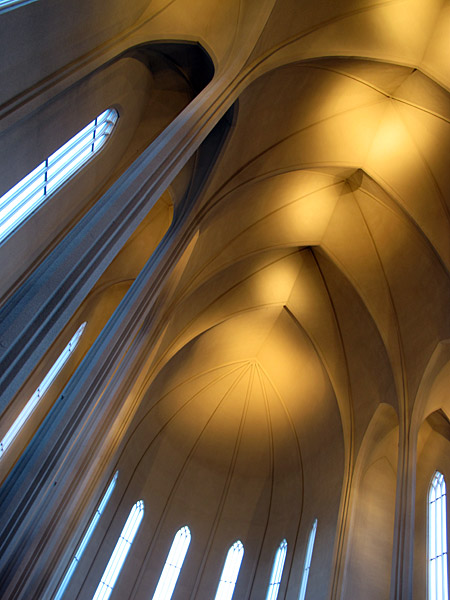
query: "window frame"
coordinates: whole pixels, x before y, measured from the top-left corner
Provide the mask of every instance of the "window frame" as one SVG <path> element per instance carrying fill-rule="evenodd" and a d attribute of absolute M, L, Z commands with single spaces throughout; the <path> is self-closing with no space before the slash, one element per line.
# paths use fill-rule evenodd
<path fill-rule="evenodd" d="M 268 587 L 266 596 L 266 600 L 276 600 L 278 595 L 282 579 L 288 546 L 286 538 L 284 538 L 279 545 L 276 551 L 274 558 Z"/>
<path fill-rule="evenodd" d="M 232 600 L 242 564 L 245 551 L 242 541 L 238 539 L 228 549 L 215 595 L 214 600 Z M 224 578 L 231 572 L 233 574 L 234 580 L 228 580 Z M 235 560 L 236 552 L 238 557 L 238 561 Z"/>
<path fill-rule="evenodd" d="M 111 497 L 117 482 L 119 473 L 118 469 L 115 473 L 102 497 L 102 498 L 89 522 L 89 524 L 81 540 L 77 546 L 77 548 L 68 567 L 65 572 L 64 576 L 53 597 L 53 600 L 61 600 L 63 597 L 73 575 L 80 562 L 84 552 L 88 545 L 98 523 Z"/>
<path fill-rule="evenodd" d="M 35 2 L 38 0 L 0 0 L 0 14 L 5 13 L 10 11 Z"/>
<path fill-rule="evenodd" d="M 85 320 L 78 328 L 70 340 L 46 374 L 39 385 L 16 417 L 11 425 L 0 440 L 0 465 L 7 453 L 42 400 L 70 359 L 77 347 L 87 324 Z"/>
<path fill-rule="evenodd" d="M 131 508 L 125 523 L 118 538 L 92 598 L 92 600 L 108 600 L 122 571 L 143 519 L 145 512 L 145 508 L 143 500 L 138 500 Z M 113 564 L 117 561 L 118 564 Z"/>
<path fill-rule="evenodd" d="M 104 148 L 115 131 L 119 118 L 119 111 L 114 107 L 109 107 L 97 116 L 35 167 L 4 193 L 0 197 L 0 246 L 6 241 L 53 196 L 65 186 L 71 179 L 79 174 Z"/>
<path fill-rule="evenodd" d="M 428 486 L 427 499 L 427 530 L 426 545 L 427 549 L 426 558 L 427 562 L 426 575 L 426 594 L 427 600 L 448 600 L 449 596 L 448 561 L 448 541 L 447 494 L 445 478 L 444 474 L 440 470 L 435 470 Z M 441 551 L 445 545 L 445 550 L 439 554 L 435 551 L 435 556 L 431 557 L 431 539 L 435 540 L 440 538 Z M 432 573 L 430 566 L 433 559 L 438 565 L 437 560 L 442 558 L 445 573 L 437 574 L 435 568 Z M 442 478 L 439 486 L 441 495 L 432 499 L 432 492 L 437 488 L 434 484 L 440 478 Z M 432 503 L 436 508 L 438 501 L 440 506 L 440 518 L 437 514 L 435 508 L 432 512 Z M 435 531 L 432 539 L 431 534 L 432 527 L 436 530 L 439 526 L 439 520 L 441 520 L 441 532 Z M 430 582 L 434 574 L 435 579 L 434 582 Z M 440 585 L 440 594 L 437 593 Z M 431 521 L 433 517 L 433 524 Z"/>
<path fill-rule="evenodd" d="M 317 529 L 318 522 L 318 518 L 315 518 L 309 534 L 304 563 L 302 574 L 301 584 L 299 594 L 299 600 L 305 600 L 311 565 L 315 541 Z"/>
<path fill-rule="evenodd" d="M 189 527 L 185 525 L 178 530 L 174 537 L 157 585 L 152 600 L 170 600 L 173 594 L 180 574 L 192 539 L 192 535 Z"/>

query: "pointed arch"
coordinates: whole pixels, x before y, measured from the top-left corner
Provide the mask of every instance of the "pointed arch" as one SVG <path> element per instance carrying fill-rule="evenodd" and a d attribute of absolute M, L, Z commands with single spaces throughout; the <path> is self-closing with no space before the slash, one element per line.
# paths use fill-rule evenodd
<path fill-rule="evenodd" d="M 231 600 L 233 595 L 244 553 L 244 547 L 241 541 L 237 540 L 230 548 L 227 555 L 217 590 L 215 597 L 215 600 Z"/>
<path fill-rule="evenodd" d="M 114 586 L 122 568 L 144 515 L 144 504 L 142 500 L 138 500 L 133 506 L 112 554 L 93 597 L 93 600 L 107 600 L 113 590 Z"/>
<path fill-rule="evenodd" d="M 184 526 L 176 533 L 173 541 L 156 589 L 152 600 L 170 600 L 176 585 L 186 555 L 191 541 L 191 533 L 188 526 Z"/>
<path fill-rule="evenodd" d="M 278 548 L 275 557 L 274 561 L 269 585 L 266 597 L 266 600 L 276 600 L 278 595 L 279 590 L 282 577 L 287 550 L 287 543 L 286 539 L 283 539 Z"/>

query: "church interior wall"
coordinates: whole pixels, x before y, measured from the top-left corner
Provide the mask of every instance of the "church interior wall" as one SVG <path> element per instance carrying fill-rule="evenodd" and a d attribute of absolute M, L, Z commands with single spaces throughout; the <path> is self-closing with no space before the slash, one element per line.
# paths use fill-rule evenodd
<path fill-rule="evenodd" d="M 437 470 L 449 481 L 448 341 L 450 337 L 449 216 L 450 74 L 445 56 L 450 22 L 448 0 L 402 2 L 258 0 L 125 2 L 36 0 L 0 14 L 0 180 L 1 195 L 104 109 L 114 106 L 120 117 L 105 147 L 1 244 L 0 327 L 0 440 L 81 322 L 88 322 L 79 345 L 0 463 L 0 595 L 6 599 L 52 598 L 114 472 L 119 472 L 116 488 L 65 594 L 68 599 L 92 598 L 133 503 L 144 501 L 144 518 L 112 597 L 140 600 L 154 592 L 175 532 L 188 524 L 193 538 L 172 600 L 213 598 L 228 548 L 239 538 L 246 550 L 233 598 L 257 600 L 265 596 L 277 545 L 285 538 L 289 546 L 278 598 L 298 599 L 311 527 L 318 520 L 306 598 L 415 599 L 425 597 L 427 586 L 427 506 L 430 483 Z"/>

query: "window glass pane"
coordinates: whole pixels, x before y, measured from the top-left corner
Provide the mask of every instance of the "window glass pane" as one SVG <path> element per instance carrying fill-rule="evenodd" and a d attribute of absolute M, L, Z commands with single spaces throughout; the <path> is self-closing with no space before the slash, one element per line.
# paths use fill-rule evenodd
<path fill-rule="evenodd" d="M 36 189 L 41 187 L 45 172 L 46 165 L 45 161 L 39 165 L 12 188 L 1 197 L 0 208 L 2 211 L 6 205 L 10 202 L 12 198 L 17 198 L 17 196 L 23 197 L 25 189 Z"/>
<path fill-rule="evenodd" d="M 448 600 L 447 550 L 447 528 L 446 505 L 446 487 L 444 477 L 440 472 L 436 472 L 431 483 L 428 498 L 428 600 Z"/>
<path fill-rule="evenodd" d="M 22 221 L 41 205 L 48 196 L 55 191 L 76 171 L 91 158 L 91 156 L 101 148 L 111 133 L 119 115 L 115 109 L 108 109 L 81 130 L 0 198 L 0 242 L 16 229 Z M 0 10 L 2 5 L 0 0 Z"/>
<path fill-rule="evenodd" d="M 116 472 L 107 489 L 92 519 L 86 532 L 75 553 L 75 555 L 68 569 L 64 578 L 55 595 L 54 600 L 61 600 L 73 574 L 90 539 L 93 533 L 103 511 L 106 506 L 116 484 L 118 476 L 118 472 Z"/>
<path fill-rule="evenodd" d="M 215 600 L 231 600 L 233 595 L 240 568 L 244 553 L 244 548 L 242 542 L 238 540 L 232 545 L 227 554 L 225 562 L 215 598 Z"/>
<path fill-rule="evenodd" d="M 179 530 L 175 536 L 157 587 L 152 600 L 169 600 L 172 596 L 179 575 L 189 546 L 191 539 L 190 529 L 186 526 Z"/>
<path fill-rule="evenodd" d="M 50 165 L 54 164 L 72 148 L 87 138 L 92 139 L 94 128 L 95 130 L 95 118 L 79 132 L 71 138 L 57 150 L 48 157 L 48 161 Z"/>
<path fill-rule="evenodd" d="M 75 348 L 86 326 L 85 321 L 78 329 L 45 377 L 39 386 L 25 406 L 4 437 L 0 442 L 0 459 L 1 459 L 40 400 L 49 388 Z"/>
<path fill-rule="evenodd" d="M 310 568 L 312 557 L 315 538 L 317 526 L 317 518 L 313 524 L 309 537 L 304 567 L 301 585 L 299 597 L 299 600 L 304 600 L 305 598 Z"/>
<path fill-rule="evenodd" d="M 14 8 L 19 8 L 17 7 L 21 6 L 32 3 L 33 2 L 37 0 L 0 0 L 0 11 L 2 12 L 6 12 Z"/>
<path fill-rule="evenodd" d="M 278 595 L 280 585 L 287 551 L 287 541 L 284 539 L 281 543 L 276 553 L 272 570 L 270 581 L 266 598 L 266 600 L 276 600 Z"/>
<path fill-rule="evenodd" d="M 111 593 L 127 556 L 144 514 L 144 504 L 141 499 L 133 506 L 109 561 L 104 572 L 100 582 L 94 595 L 92 600 L 107 600 Z"/>

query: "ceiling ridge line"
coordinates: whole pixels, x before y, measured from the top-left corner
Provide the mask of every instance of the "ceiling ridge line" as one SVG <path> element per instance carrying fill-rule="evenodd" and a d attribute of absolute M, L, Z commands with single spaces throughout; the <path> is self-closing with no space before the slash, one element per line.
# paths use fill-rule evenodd
<path fill-rule="evenodd" d="M 198 569 L 196 578 L 191 596 L 195 598 L 204 572 L 208 554 L 213 543 L 221 518 L 233 477 L 240 445 L 242 439 L 243 429 L 248 409 L 249 397 L 249 391 L 251 384 L 253 370 L 250 366 L 250 375 L 243 409 L 241 415 L 240 422 L 225 482 L 222 490 L 221 497 L 218 504 L 215 517 L 209 532 L 208 539 L 201 561 L 200 566 Z"/>
<path fill-rule="evenodd" d="M 394 104 L 394 109 L 398 115 L 403 125 L 410 140 L 421 160 L 423 164 L 425 169 L 432 181 L 435 188 L 440 201 L 441 206 L 446 216 L 448 221 L 450 221 L 450 210 L 445 200 L 445 197 L 430 166 L 423 153 L 416 139 L 412 134 L 411 129 L 405 121 L 404 115 L 398 109 Z M 445 120 L 446 124 L 450 124 L 450 120 Z"/>
<path fill-rule="evenodd" d="M 300 40 L 318 32 L 321 29 L 353 17 L 353 16 L 365 13 L 393 3 L 396 0 L 382 0 L 371 5 L 351 10 L 344 14 L 337 15 L 326 20 L 316 24 L 305 31 L 291 37 L 268 50 L 251 64 L 247 68 L 246 77 L 279 51 L 290 45 L 294 44 Z"/>
<path fill-rule="evenodd" d="M 303 134 L 309 130 L 326 123 L 336 118 L 347 114 L 359 109 L 377 105 L 386 100 L 379 99 L 375 101 L 369 101 L 356 107 L 348 108 L 319 119 L 315 120 L 275 141 L 248 160 L 245 164 L 240 167 L 231 175 L 228 178 L 215 192 L 211 194 L 209 202 L 203 205 L 199 215 L 202 221 L 204 220 L 206 215 L 212 210 L 228 195 L 238 189 L 242 186 L 252 182 L 252 179 L 246 181 L 227 191 L 221 195 L 219 195 L 233 179 L 240 175 L 249 167 L 254 165 L 257 161 L 266 156 L 275 149 L 296 136 Z"/>
<path fill-rule="evenodd" d="M 292 557 L 295 556 L 300 536 L 300 529 L 302 521 L 304 506 L 305 487 L 303 463 L 300 441 L 293 419 L 287 406 L 277 388 L 272 381 L 266 370 L 260 362 L 258 366 L 261 373 L 265 376 L 281 406 L 283 412 L 288 422 L 291 433 L 294 439 L 297 452 L 297 458 L 299 465 L 299 469 L 300 473 L 299 477 L 300 481 L 300 493 L 301 501 L 298 513 L 298 523 L 294 537 Z M 292 559 L 289 567 L 286 586 L 288 590 L 293 572 L 293 560 Z"/>
<path fill-rule="evenodd" d="M 266 540 L 272 510 L 275 482 L 274 474 L 275 472 L 275 460 L 274 439 L 272 423 L 270 413 L 270 408 L 267 395 L 267 391 L 263 383 L 259 366 L 259 361 L 255 359 L 254 367 L 261 389 L 264 401 L 266 421 L 269 440 L 269 447 L 271 481 L 267 515 L 265 522 L 264 529 L 254 569 L 253 574 L 249 588 L 251 593 L 255 584 L 256 577 L 262 554 L 265 540 Z"/>
<path fill-rule="evenodd" d="M 407 205 L 399 194 L 377 173 L 372 174 L 362 168 L 363 173 L 375 183 L 388 197 L 401 213 L 404 218 L 405 223 L 409 224 L 424 244 L 435 257 L 440 264 L 446 275 L 450 278 L 450 272 L 437 249 L 420 225 L 410 212 Z M 381 197 L 377 196 L 361 186 L 359 189 L 361 193 L 369 197 L 382 206 L 386 210 L 390 212 L 400 220 L 400 216 L 387 204 L 383 201 Z M 377 179 L 381 180 L 386 187 L 378 183 Z"/>
<path fill-rule="evenodd" d="M 398 357 L 400 360 L 401 372 L 400 376 L 401 385 L 397 392 L 402 393 L 403 397 L 396 394 L 398 405 L 398 412 L 401 413 L 402 400 L 407 401 L 408 394 L 407 391 L 407 383 L 405 380 L 406 371 L 405 366 L 405 361 L 403 345 L 398 313 L 390 286 L 389 282 L 379 250 L 361 205 L 357 198 L 355 198 L 356 204 L 359 210 L 379 264 L 384 281 L 391 308 L 398 346 Z M 384 342 L 384 337 L 381 333 L 377 323 L 372 315 L 373 319 L 382 340 L 388 356 L 391 356 L 387 346 Z M 397 380 L 394 371 L 392 363 L 390 361 L 391 370 L 395 381 Z"/>
<path fill-rule="evenodd" d="M 151 406 L 142 416 L 130 432 L 127 440 L 119 456 L 118 461 L 126 449 L 129 442 L 137 430 L 142 424 L 147 417 L 167 399 L 167 397 L 186 383 L 184 380 L 182 383 L 168 391 Z M 195 398 L 206 390 L 225 378 L 232 375 L 233 373 L 246 366 L 246 361 L 241 361 L 235 368 L 219 377 L 210 381 L 200 389 L 175 412 L 181 411 L 189 402 L 194 401 Z M 196 377 L 193 377 L 186 381 L 192 381 Z M 160 431 L 154 436 L 157 437 L 160 433 Z M 203 374 L 196 376 L 200 378 Z M 216 369 L 211 369 L 208 373 Z M 222 368 L 221 366 L 216 368 Z"/>
<path fill-rule="evenodd" d="M 184 460 L 182 465 L 177 474 L 170 489 L 170 491 L 167 495 L 167 499 L 161 512 L 149 543 L 143 560 L 140 567 L 136 581 L 139 579 L 141 581 L 144 575 L 145 568 L 149 560 L 151 552 L 153 551 L 157 538 L 161 530 L 163 523 L 167 516 L 183 477 L 196 450 L 204 433 L 218 411 L 226 400 L 228 395 L 234 390 L 240 381 L 248 371 L 246 368 L 243 372 L 238 375 L 231 385 L 225 392 L 211 413 L 202 427 Z M 147 452 L 146 448 L 143 455 Z M 135 589 L 138 589 L 138 584 Z"/>
<path fill-rule="evenodd" d="M 287 202 L 278 208 L 271 211 L 262 217 L 254 221 L 247 227 L 234 236 L 228 243 L 228 245 L 235 242 L 240 237 L 250 231 L 256 224 L 260 224 L 266 219 L 271 217 L 277 213 L 282 211 L 300 201 L 310 197 L 316 194 L 332 188 L 341 183 L 340 181 L 334 181 L 331 183 L 320 187 L 314 190 Z M 206 262 L 205 262 L 200 270 L 196 272 L 191 279 L 191 281 L 199 278 L 204 271 L 220 257 L 222 250 L 221 250 Z M 255 182 L 253 180 L 249 180 L 224 195 L 218 202 L 221 202 L 229 193 L 235 193 L 239 188 L 248 184 L 250 185 Z M 280 173 L 276 174 L 280 175 L 297 172 L 297 170 L 291 170 Z M 220 205 L 217 202 L 211 209 Z M 219 272 L 221 271 L 214 271 L 211 276 Z M 230 261 L 230 265 L 235 264 Z M 264 178 L 258 181 L 264 181 Z"/>
<path fill-rule="evenodd" d="M 228 396 L 248 371 L 246 368 L 243 372 L 238 375 L 231 385 L 225 392 L 205 422 L 191 447 L 180 468 L 167 495 L 167 499 L 160 514 L 151 539 L 142 562 L 135 582 L 141 581 L 144 575 L 145 568 L 149 560 L 151 552 L 153 551 L 156 541 L 177 491 L 181 483 L 183 477 L 191 459 L 200 442 L 201 438 L 212 420 L 219 409 L 223 404 Z M 141 459 L 138 463 L 139 464 L 150 447 L 149 445 L 143 452 Z M 151 446 L 160 434 L 160 433 L 151 441 Z M 134 468 L 136 472 L 138 467 Z M 136 584 L 136 589 L 139 587 Z"/>

